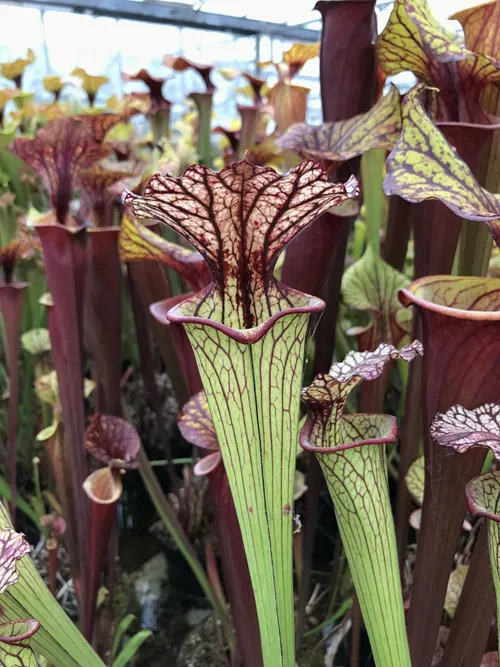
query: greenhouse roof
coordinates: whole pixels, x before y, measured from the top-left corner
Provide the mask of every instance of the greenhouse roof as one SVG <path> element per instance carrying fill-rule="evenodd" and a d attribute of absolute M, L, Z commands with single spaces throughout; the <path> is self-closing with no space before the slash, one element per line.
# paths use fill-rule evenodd
<path fill-rule="evenodd" d="M 314 0 L 294 2 L 287 0 L 214 0 L 30 0 L 21 1 L 17 0 L 11 4 L 18 6 L 37 7 L 44 9 L 64 9 L 86 14 L 161 23 L 166 23 L 210 30 L 226 30 L 242 35 L 275 35 L 293 41 L 311 42 L 319 39 L 321 24 L 319 14 L 314 8 Z M 449 15 L 458 10 L 473 4 L 473 0 L 429 0 L 432 11 L 440 21 L 445 23 Z M 386 22 L 393 4 L 393 0 L 377 0 L 378 26 L 380 30 Z"/>

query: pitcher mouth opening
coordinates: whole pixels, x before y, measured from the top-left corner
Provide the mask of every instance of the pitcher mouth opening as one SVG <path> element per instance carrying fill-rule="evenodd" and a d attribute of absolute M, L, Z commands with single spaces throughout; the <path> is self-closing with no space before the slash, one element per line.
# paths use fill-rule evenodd
<path fill-rule="evenodd" d="M 491 471 L 480 477 L 473 478 L 466 486 L 465 490 L 465 494 L 468 508 L 471 514 L 476 517 L 482 517 L 493 521 L 500 524 L 500 514 L 492 511 L 487 507 L 477 502 L 474 496 L 473 487 L 475 483 L 479 483 L 481 479 L 488 478 L 498 478 L 500 475 L 500 471 L 496 470 L 495 471 Z"/>
<path fill-rule="evenodd" d="M 238 329 L 227 325 L 214 318 L 201 316 L 195 314 L 197 307 L 201 305 L 212 289 L 210 285 L 198 293 L 173 297 L 150 305 L 150 311 L 157 320 L 164 324 L 172 323 L 185 324 L 192 324 L 217 329 L 230 338 L 241 344 L 252 344 L 261 340 L 277 321 L 288 315 L 320 313 L 325 309 L 325 302 L 319 298 L 279 285 L 286 290 L 287 295 L 296 301 L 297 305 L 281 309 L 254 327 L 246 329 Z"/>
<path fill-rule="evenodd" d="M 406 307 L 416 306 L 457 319 L 481 321 L 500 321 L 500 278 L 469 277 L 441 275 L 423 277 L 415 281 L 407 288 L 399 289 L 398 294 L 399 301 Z M 484 311 L 484 305 L 489 305 L 493 308 Z M 481 302 L 485 303 L 481 309 Z M 472 290 L 467 294 L 467 289 Z M 450 304 L 457 303 L 457 306 Z"/>
<path fill-rule="evenodd" d="M 344 443 L 330 447 L 325 447 L 312 445 L 310 441 L 310 434 L 312 425 L 308 417 L 301 431 L 299 437 L 300 446 L 306 451 L 316 454 L 322 454 L 339 453 L 346 450 L 364 446 L 389 444 L 393 443 L 397 440 L 398 432 L 397 419 L 389 415 L 384 415 L 387 421 L 387 431 L 378 437 L 367 438 L 352 442 Z M 354 418 L 364 414 L 362 412 L 355 415 L 344 415 L 342 419 Z"/>

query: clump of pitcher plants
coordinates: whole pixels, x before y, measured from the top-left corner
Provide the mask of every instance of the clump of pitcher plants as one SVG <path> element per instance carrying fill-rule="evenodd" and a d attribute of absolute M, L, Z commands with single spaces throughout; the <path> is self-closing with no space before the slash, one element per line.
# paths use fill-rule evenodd
<path fill-rule="evenodd" d="M 257 69 L 220 67 L 181 55 L 156 54 L 158 68 L 121 74 L 127 94 L 106 99 L 109 78 L 78 68 L 42 78 L 47 102 L 39 105 L 24 76 L 39 55 L 33 51 L 0 67 L 5 90 L 0 90 L 0 441 L 0 593 L 0 664 L 33 667 L 40 664 L 124 667 L 155 633 L 144 627 L 130 636 L 132 621 L 125 540 L 160 520 L 168 534 L 167 571 L 174 571 L 174 547 L 210 608 L 208 631 L 221 667 L 292 667 L 373 664 L 377 667 L 480 667 L 497 664 L 498 642 L 490 631 L 500 596 L 500 472 L 500 390 L 499 165 L 500 3 L 490 2 L 454 14 L 464 32 L 457 37 L 438 23 L 425 0 L 396 0 L 384 29 L 377 36 L 374 0 L 317 3 L 322 25 L 321 41 L 293 44 L 274 62 L 260 62 Z M 308 123 L 311 94 L 300 78 L 307 63 L 319 58 L 322 123 Z M 221 75 L 238 98 L 236 119 L 220 118 Z M 183 111 L 167 91 L 170 79 L 192 73 Z M 79 628 L 63 610 L 61 588 L 74 590 Z M 409 71 L 418 81 L 404 92 L 391 77 Z M 37 570 L 42 555 L 48 563 L 45 582 Z M 86 93 L 71 105 L 72 84 Z M 183 591 L 184 578 L 168 582 Z M 300 476 L 302 496 L 293 486 Z"/>

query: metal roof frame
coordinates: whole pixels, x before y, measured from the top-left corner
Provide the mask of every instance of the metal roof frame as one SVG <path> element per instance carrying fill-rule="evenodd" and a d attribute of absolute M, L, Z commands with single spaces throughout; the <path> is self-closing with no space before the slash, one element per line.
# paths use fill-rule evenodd
<path fill-rule="evenodd" d="M 149 0 L 142 1 L 126 0 L 35 0 L 17 1 L 7 0 L 6 4 L 29 7 L 35 7 L 46 10 L 56 9 L 67 10 L 79 13 L 111 17 L 118 19 L 127 19 L 197 28 L 205 30 L 227 31 L 240 35 L 270 35 L 292 41 L 309 42 L 319 41 L 319 31 L 303 27 L 256 20 L 195 10 L 192 6 L 178 3 Z"/>

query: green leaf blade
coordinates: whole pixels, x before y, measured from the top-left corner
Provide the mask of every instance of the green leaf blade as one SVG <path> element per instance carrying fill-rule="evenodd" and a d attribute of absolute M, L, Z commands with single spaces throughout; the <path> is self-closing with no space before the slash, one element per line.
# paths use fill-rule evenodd
<path fill-rule="evenodd" d="M 347 333 L 358 336 L 359 350 L 374 350 L 383 342 L 397 346 L 408 332 L 410 323 L 404 316 L 408 311 L 402 306 L 397 297 L 398 290 L 408 286 L 410 282 L 408 278 L 396 270 L 375 254 L 370 245 L 361 258 L 345 271 L 342 281 L 342 299 L 349 308 L 369 313 L 371 317 L 369 324 L 363 328 L 350 329 Z"/>
<path fill-rule="evenodd" d="M 153 633 L 151 630 L 143 629 L 130 638 L 118 656 L 113 662 L 113 667 L 126 667 L 138 652 L 143 644 L 152 637 Z"/>
<path fill-rule="evenodd" d="M 121 642 L 123 637 L 127 632 L 130 626 L 133 622 L 135 620 L 135 616 L 133 614 L 129 614 L 122 618 L 118 625 L 117 629 L 113 638 L 113 642 L 111 650 L 111 656 L 116 657 Z"/>

